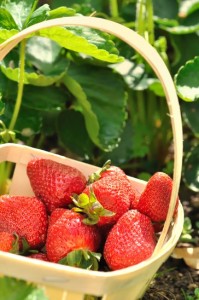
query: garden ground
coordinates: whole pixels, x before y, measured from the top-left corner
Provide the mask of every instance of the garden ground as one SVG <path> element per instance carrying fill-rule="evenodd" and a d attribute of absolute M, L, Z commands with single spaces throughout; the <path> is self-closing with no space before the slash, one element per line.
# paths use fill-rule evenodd
<path fill-rule="evenodd" d="M 199 270 L 188 267 L 185 263 L 183 259 L 175 259 L 170 257 L 159 270 L 156 278 L 152 282 L 143 299 L 144 300 L 166 300 L 164 299 L 173 300 L 198 300 L 199 298 L 194 296 L 194 292 L 196 288 L 199 288 Z M 192 225 L 199 221 L 199 194 L 194 193 L 190 194 L 190 192 L 183 188 L 180 193 L 180 198 L 182 202 L 184 208 L 185 216 L 187 216 L 191 219 Z M 195 229 L 192 234 L 192 237 L 198 239 L 198 233 Z"/>

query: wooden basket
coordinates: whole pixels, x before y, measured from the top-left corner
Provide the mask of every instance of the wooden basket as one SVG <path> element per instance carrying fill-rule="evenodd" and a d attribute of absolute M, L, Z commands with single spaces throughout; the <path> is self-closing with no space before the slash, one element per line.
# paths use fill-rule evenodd
<path fill-rule="evenodd" d="M 138 52 L 147 61 L 154 71 L 161 82 L 165 93 L 170 115 L 173 134 L 174 154 L 173 186 L 169 209 L 166 222 L 152 257 L 134 266 L 120 270 L 108 272 L 90 271 L 32 259 L 0 251 L 0 273 L 6 275 L 23 279 L 37 283 L 45 288 L 50 300 L 83 300 L 85 294 L 101 296 L 103 300 L 139 299 L 143 294 L 158 269 L 171 254 L 178 240 L 182 230 L 183 224 L 183 212 L 182 205 L 179 204 L 178 213 L 173 223 L 172 218 L 176 200 L 178 194 L 181 175 L 182 159 L 182 127 L 180 109 L 173 81 L 163 61 L 154 48 L 135 32 L 122 25 L 111 21 L 93 17 L 66 17 L 42 22 L 23 30 L 0 45 L 0 60 L 2 60 L 10 50 L 14 47 L 24 38 L 30 34 L 42 28 L 46 28 L 54 26 L 67 26 L 76 25 L 89 27 L 101 30 L 116 36 L 128 44 Z M 26 166 L 28 162 L 33 156 L 44 157 L 66 164 L 76 167 L 80 170 L 87 176 L 98 168 L 97 167 L 64 157 L 29 147 L 15 144 L 4 144 L 0 146 L 0 162 L 6 161 L 15 163 L 15 169 L 10 190 L 10 194 L 15 195 L 33 195 L 26 173 Z M 132 177 L 131 178 L 138 190 L 142 191 L 147 183 Z"/>

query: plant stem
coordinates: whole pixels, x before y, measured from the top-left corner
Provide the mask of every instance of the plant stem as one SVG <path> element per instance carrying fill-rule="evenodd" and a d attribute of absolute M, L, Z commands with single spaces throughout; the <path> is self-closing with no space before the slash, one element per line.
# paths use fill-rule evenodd
<path fill-rule="evenodd" d="M 9 183 L 8 179 L 10 178 L 10 176 L 12 169 L 13 164 L 10 162 L 1 162 L 0 165 L 0 195 L 7 194 L 8 192 L 8 184 L 9 186 L 8 181 Z"/>
<path fill-rule="evenodd" d="M 152 0 L 138 0 L 137 4 L 136 13 L 137 17 L 136 18 L 136 27 L 137 33 L 144 37 L 152 46 L 154 43 L 154 31 L 153 12 L 153 4 Z"/>
<path fill-rule="evenodd" d="M 137 91 L 136 95 L 137 97 L 137 110 L 138 108 L 137 112 L 139 117 L 139 121 L 143 123 L 144 124 L 146 124 L 146 118 L 145 107 L 146 107 L 144 99 L 144 95 L 143 91 Z"/>
<path fill-rule="evenodd" d="M 146 23 L 145 25 L 146 21 L 145 13 L 146 15 L 145 2 L 147 0 L 139 0 L 137 1 L 136 10 L 136 17 L 135 28 L 138 34 L 144 37 L 145 37 L 146 27 L 145 29 Z M 143 62 L 143 57 L 139 54 L 137 54 L 137 63 L 140 64 Z"/>
<path fill-rule="evenodd" d="M 13 130 L 16 124 L 22 101 L 23 92 L 24 84 L 24 78 L 25 60 L 25 48 L 26 42 L 24 39 L 21 43 L 20 48 L 20 60 L 19 75 L 18 90 L 17 97 L 15 105 L 13 114 L 9 126 L 9 130 Z"/>
<path fill-rule="evenodd" d="M 27 27 L 26 26 L 28 23 L 32 14 L 35 10 L 38 4 L 39 0 L 34 0 L 31 10 L 23 25 L 23 29 Z"/>
<path fill-rule="evenodd" d="M 117 18 L 119 15 L 118 3 L 117 0 L 109 0 L 110 6 L 110 11 L 111 15 L 113 18 Z"/>
<path fill-rule="evenodd" d="M 145 21 L 146 23 L 145 16 L 145 0 L 139 0 L 137 1 L 136 14 L 136 29 L 137 33 L 141 35 L 142 36 L 144 36 L 145 30 Z"/>
<path fill-rule="evenodd" d="M 132 126 L 135 126 L 138 120 L 137 115 L 137 107 L 136 103 L 138 103 L 134 100 L 136 100 L 136 97 L 135 92 L 130 90 L 128 93 L 128 108 L 130 116 L 132 122 Z"/>
<path fill-rule="evenodd" d="M 155 121 L 154 121 L 156 117 L 155 115 L 157 111 L 158 107 L 157 109 L 157 99 L 154 93 L 148 90 L 147 91 L 147 121 L 149 125 L 150 123 L 153 127 L 155 125 Z"/>
<path fill-rule="evenodd" d="M 153 13 L 153 5 L 152 0 L 146 0 L 146 9 L 148 16 L 147 20 L 148 26 L 147 30 L 148 32 L 148 40 L 151 45 L 155 44 L 154 43 L 154 30 Z"/>
<path fill-rule="evenodd" d="M 36 148 L 41 149 L 43 144 L 45 140 L 45 135 L 41 133 L 37 143 Z"/>

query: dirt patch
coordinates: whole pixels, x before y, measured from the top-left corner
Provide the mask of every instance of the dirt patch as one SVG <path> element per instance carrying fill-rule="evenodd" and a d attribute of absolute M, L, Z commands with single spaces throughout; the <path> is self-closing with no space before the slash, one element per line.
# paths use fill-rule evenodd
<path fill-rule="evenodd" d="M 199 270 L 192 269 L 186 265 L 183 259 L 175 259 L 170 257 L 162 266 L 159 270 L 155 279 L 151 283 L 150 287 L 146 292 L 142 300 L 166 300 L 164 299 L 173 300 L 187 300 L 189 295 L 194 298 L 188 298 L 194 300 L 199 298 L 194 297 L 194 290 L 199 287 Z M 180 197 L 183 205 L 185 216 L 190 218 L 193 226 L 193 230 L 191 234 L 194 240 L 196 241 L 195 246 L 199 246 L 198 242 L 199 240 L 199 231 L 197 227 L 196 229 L 196 224 L 199 220 L 199 194 L 191 193 L 185 189 L 183 189 L 183 194 L 182 191 Z"/>
<path fill-rule="evenodd" d="M 185 293 L 187 297 L 189 295 L 194 295 L 194 290 L 199 287 L 199 270 L 197 270 L 190 268 L 185 264 L 183 260 L 179 260 L 171 258 L 169 258 L 165 263 L 159 270 L 156 278 L 152 282 L 143 299 L 144 300 L 166 300 L 164 299 L 173 300 L 185 300 Z"/>

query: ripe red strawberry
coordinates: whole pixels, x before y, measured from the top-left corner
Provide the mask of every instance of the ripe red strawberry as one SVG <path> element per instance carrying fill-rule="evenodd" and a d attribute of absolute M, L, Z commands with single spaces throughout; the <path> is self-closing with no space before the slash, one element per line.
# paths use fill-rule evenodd
<path fill-rule="evenodd" d="M 27 168 L 27 174 L 29 178 L 32 188 L 36 196 L 44 202 L 47 208 L 48 212 L 52 212 L 56 208 L 62 207 L 66 207 L 72 202 L 71 197 L 73 193 L 78 194 L 82 192 L 86 185 L 86 179 L 84 175 L 80 171 L 73 167 L 69 166 L 47 159 L 39 158 L 35 158 L 28 163 Z"/>
<path fill-rule="evenodd" d="M 55 262 L 59 261 L 65 257 L 74 250 L 82 249 L 83 250 L 96 251 L 99 247 L 101 241 L 99 230 L 96 225 L 92 226 L 87 225 L 82 222 L 84 216 L 78 213 L 68 209 L 59 208 L 54 210 L 50 217 L 49 225 L 48 229 L 46 245 L 47 256 L 50 261 Z"/>
<path fill-rule="evenodd" d="M 16 235 L 13 234 L 8 232 L 2 231 L 0 233 L 0 250 L 5 252 L 9 252 L 16 253 L 17 255 L 19 248 L 19 241 Z"/>
<path fill-rule="evenodd" d="M 18 235 L 20 239 L 24 238 L 32 249 L 39 248 L 44 245 L 46 239 L 47 227 L 48 220 L 45 206 L 40 200 L 35 197 L 15 196 L 4 195 L 0 197 L 0 231 L 4 231 L 8 232 L 12 234 L 14 233 Z"/>
<path fill-rule="evenodd" d="M 34 253 L 27 256 L 30 258 L 37 259 L 45 261 L 49 261 L 45 253 L 40 252 L 38 253 Z"/>
<path fill-rule="evenodd" d="M 113 225 L 125 212 L 129 210 L 131 202 L 135 201 L 135 192 L 134 188 L 132 184 L 124 172 L 119 168 L 114 166 L 112 167 L 108 166 L 108 170 L 104 167 L 98 172 L 95 180 L 95 173 L 90 176 L 89 183 L 90 183 L 84 190 L 82 194 L 76 202 L 74 203 L 87 214 L 89 219 L 95 222 L 100 226 Z M 85 194 L 90 197 L 90 202 L 82 197 Z M 89 202 L 88 209 L 85 205 L 86 201 Z M 92 199 L 96 198 L 96 202 Z M 83 207 L 81 203 L 81 202 L 83 202 Z M 104 207 L 105 211 L 102 209 Z"/>
<path fill-rule="evenodd" d="M 134 198 L 131 199 L 131 202 L 130 209 L 137 209 L 141 193 L 140 191 L 135 188 L 134 191 L 135 195 Z"/>
<path fill-rule="evenodd" d="M 150 219 L 136 210 L 130 210 L 121 217 L 113 227 L 110 232 L 105 243 L 103 255 L 108 266 L 111 270 L 116 270 L 124 268 L 135 265 L 145 260 L 151 256 L 154 250 L 156 243 L 154 230 Z"/>
<path fill-rule="evenodd" d="M 140 197 L 140 198 L 137 209 L 144 214 L 151 218 L 152 221 L 157 222 L 164 222 L 166 218 L 169 206 L 172 188 L 173 182 L 171 178 L 166 174 L 162 172 L 156 172 L 149 180 L 145 188 Z M 176 209 L 177 210 L 178 203 L 178 199 L 177 198 Z"/>

